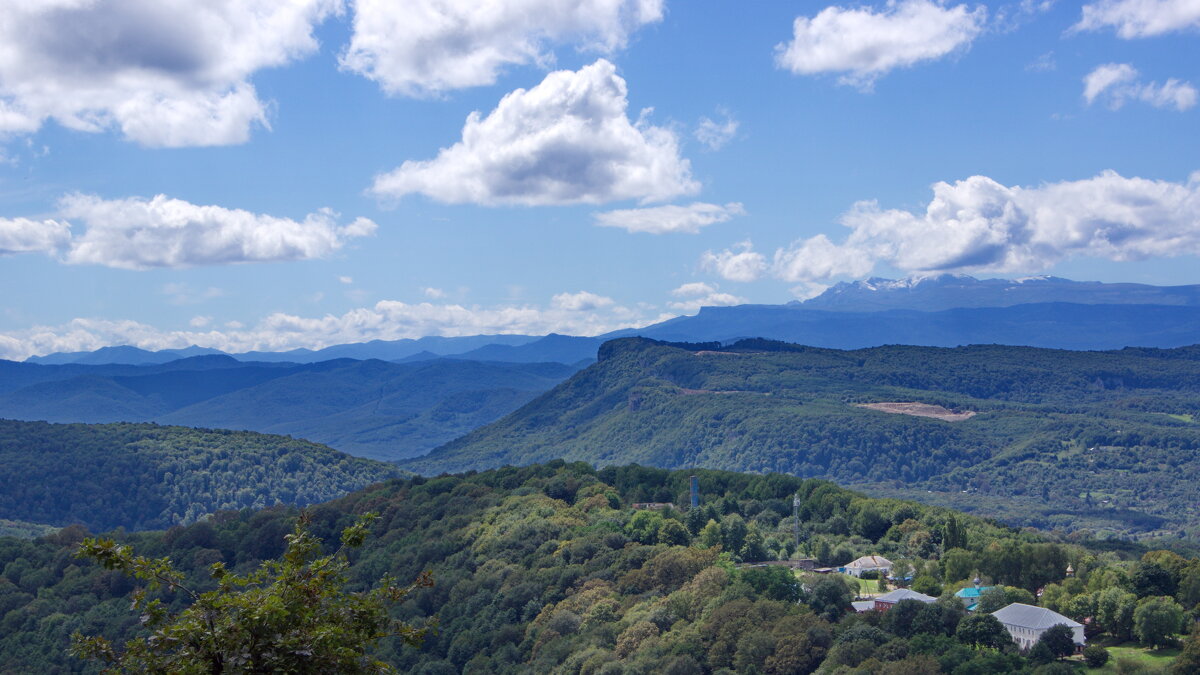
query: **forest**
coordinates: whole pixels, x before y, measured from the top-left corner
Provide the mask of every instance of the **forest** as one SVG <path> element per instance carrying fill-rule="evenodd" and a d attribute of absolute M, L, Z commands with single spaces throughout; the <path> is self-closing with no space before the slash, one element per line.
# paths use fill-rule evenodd
<path fill-rule="evenodd" d="M 601 465 L 633 462 L 667 468 L 701 467 L 825 478 L 878 494 L 924 500 L 999 516 L 1014 524 L 1085 531 L 1086 536 L 1194 537 L 1200 534 L 1200 493 L 1193 479 L 1200 467 L 1200 350 L 1196 347 L 1085 352 L 987 345 L 952 348 L 893 346 L 843 351 L 761 340 L 683 344 L 631 338 L 605 342 L 595 364 L 506 417 L 401 466 L 426 474 L 566 458 Z M 975 415 L 956 422 L 865 409 L 859 403 L 918 402 Z"/>
<path fill-rule="evenodd" d="M 649 501 L 688 504 L 688 472 L 629 466 L 595 469 L 585 463 L 554 463 L 425 478 L 392 479 L 307 510 L 314 532 L 328 542 L 363 513 L 378 513 L 370 538 L 351 556 L 350 584 L 367 589 L 384 574 L 403 581 L 431 571 L 435 585 L 410 595 L 395 616 L 416 626 L 436 617 L 436 627 L 418 649 L 385 640 L 375 655 L 405 673 L 808 673 L 933 673 L 1076 672 L 1049 645 L 1020 654 L 987 612 L 1013 602 L 1037 603 L 1087 621 L 1090 644 L 1183 641 L 1175 671 L 1200 664 L 1200 638 L 1181 635 L 1200 603 L 1200 560 L 1128 543 L 1060 540 L 1051 535 L 1015 530 L 949 510 L 900 500 L 868 498 L 823 480 L 699 470 L 700 507 L 636 511 L 631 504 Z M 85 528 L 74 526 L 35 540 L 0 539 L 0 655 L 17 672 L 86 672 L 96 666 L 68 655 L 69 636 L 76 632 L 119 640 L 138 634 L 138 618 L 128 609 L 136 581 L 75 555 Z M 114 537 L 146 556 L 169 557 L 195 587 L 213 586 L 209 571 L 215 562 L 242 572 L 279 555 L 298 515 L 294 508 L 222 511 L 208 519 L 162 532 L 116 533 Z M 931 605 L 907 601 L 886 612 L 850 612 L 850 601 L 860 587 L 839 575 L 798 574 L 784 568 L 744 566 L 744 562 L 808 554 L 831 566 L 865 554 L 887 555 L 901 568 L 896 581 L 941 598 Z M 970 615 L 953 593 L 977 575 L 991 588 L 980 610 Z M 183 608 L 183 598 L 161 589 L 153 592 L 172 612 Z"/>
<path fill-rule="evenodd" d="M 261 508 L 279 503 L 303 506 L 326 501 L 372 483 L 405 473 L 392 465 L 351 456 L 307 441 L 255 433 L 140 424 L 57 424 L 0 420 L 0 463 L 7 475 L 0 483 L 0 514 L 18 523 L 0 520 L 0 533 L 21 534 L 38 533 L 38 527 L 80 524 L 99 532 L 120 527 L 131 530 L 158 529 L 191 522 L 220 509 Z"/>

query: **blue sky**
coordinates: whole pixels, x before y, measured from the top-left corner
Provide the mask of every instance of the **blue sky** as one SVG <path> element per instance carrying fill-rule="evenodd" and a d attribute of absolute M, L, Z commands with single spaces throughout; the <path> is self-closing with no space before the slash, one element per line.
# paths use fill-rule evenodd
<path fill-rule="evenodd" d="M 57 0 L 0 7 L 0 164 L 0 358 L 127 343 L 155 349 L 198 343 L 230 350 L 306 347 L 372 339 L 501 332 L 593 334 L 694 311 L 702 304 L 778 303 L 809 296 L 842 279 L 954 272 L 988 276 L 1058 275 L 1072 278 L 1169 284 L 1200 283 L 1200 141 L 1196 87 L 1200 85 L 1200 4 L 1194 0 L 1118 0 L 961 4 L 923 0 L 857 4 L 644 0 L 497 0 L 483 8 L 466 0 L 235 2 Z"/>

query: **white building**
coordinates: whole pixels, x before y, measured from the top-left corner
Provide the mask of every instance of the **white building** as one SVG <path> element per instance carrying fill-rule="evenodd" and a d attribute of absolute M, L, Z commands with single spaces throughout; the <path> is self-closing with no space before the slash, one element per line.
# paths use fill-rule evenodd
<path fill-rule="evenodd" d="M 884 575 L 889 575 L 893 567 L 893 563 L 889 560 L 881 556 L 873 555 L 861 557 L 846 565 L 843 569 L 844 573 L 857 577 L 861 577 L 864 572 L 877 571 Z"/>
<path fill-rule="evenodd" d="M 1063 623 L 1072 629 L 1074 642 L 1079 649 L 1085 644 L 1083 625 L 1049 609 L 1018 603 L 1013 603 L 993 613 L 993 616 L 1001 622 L 1021 649 L 1026 650 L 1032 647 L 1050 627 Z"/>

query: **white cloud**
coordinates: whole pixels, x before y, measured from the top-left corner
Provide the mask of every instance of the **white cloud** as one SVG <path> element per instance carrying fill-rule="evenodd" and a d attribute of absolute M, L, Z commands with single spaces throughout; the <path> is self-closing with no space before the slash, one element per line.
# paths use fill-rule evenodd
<path fill-rule="evenodd" d="M 800 16 L 794 20 L 792 42 L 776 46 L 776 64 L 794 73 L 810 75 L 828 72 L 845 73 L 839 81 L 868 91 L 877 78 L 896 68 L 911 66 L 920 62 L 938 59 L 967 46 L 983 31 L 987 8 L 980 6 L 970 11 L 965 4 L 949 7 L 930 0 L 901 0 L 887 3 L 886 8 L 878 12 L 868 7 L 847 8 L 829 6 L 811 18 Z"/>
<path fill-rule="evenodd" d="M 446 292 L 442 289 L 433 287 L 425 287 L 421 289 L 423 294 L 427 297 L 433 299 L 440 299 L 446 296 Z"/>
<path fill-rule="evenodd" d="M 716 223 L 726 222 L 735 216 L 746 213 L 741 203 L 729 203 L 723 206 L 709 203 L 696 202 L 686 206 L 674 205 L 609 211 L 595 214 L 596 225 L 623 228 L 630 232 L 643 232 L 655 234 L 672 233 L 697 234 L 703 227 Z"/>
<path fill-rule="evenodd" d="M 740 123 L 727 112 L 721 111 L 725 119 L 721 122 L 717 122 L 705 116 L 700 118 L 694 134 L 697 139 L 711 150 L 718 150 L 729 142 L 736 134 Z"/>
<path fill-rule="evenodd" d="M 699 185 L 692 179 L 689 161 L 679 156 L 677 136 L 668 129 L 651 125 L 642 119 L 633 124 L 627 116 L 626 84 L 610 62 L 602 59 L 577 71 L 555 71 L 530 90 L 518 89 L 506 95 L 486 118 L 476 111 L 466 119 L 461 141 L 440 151 L 435 160 L 405 161 L 399 168 L 376 177 L 372 191 L 380 197 L 397 199 L 418 192 L 441 202 L 492 205 L 552 205 L 606 202 L 631 198 L 651 203 L 698 191 Z"/>
<path fill-rule="evenodd" d="M 147 146 L 168 147 L 236 144 L 247 141 L 253 124 L 267 125 L 267 108 L 248 79 L 257 71 L 286 64 L 314 52 L 318 45 L 312 34 L 314 26 L 341 9 L 341 0 L 205 0 L 46 0 L 37 2 L 6 2 L 0 5 L 0 133 L 30 133 L 51 118 L 69 129 L 94 133 L 118 127 L 126 138 Z"/>
<path fill-rule="evenodd" d="M 838 245 L 821 234 L 776 252 L 773 275 L 789 281 L 821 283 L 835 276 L 864 276 L 879 262 L 910 273 L 966 272 L 1027 273 L 1043 272 L 1062 260 L 1080 257 L 1100 258 L 1118 261 L 1200 254 L 1200 171 L 1183 183 L 1124 177 L 1110 170 L 1088 179 L 1055 183 L 1029 188 L 1004 186 L 985 176 L 974 176 L 952 184 L 940 182 L 933 186 L 934 197 L 923 213 L 880 209 L 875 201 L 857 203 L 841 220 L 852 232 Z"/>
<path fill-rule="evenodd" d="M 669 307 L 677 311 L 688 313 L 697 312 L 701 307 L 710 306 L 727 306 L 744 304 L 747 300 L 731 294 L 719 292 L 718 287 L 702 282 L 690 282 L 682 285 L 671 291 L 671 295 L 678 299 L 668 303 Z"/>
<path fill-rule="evenodd" d="M 353 284 L 353 278 L 349 276 L 343 276 L 338 276 L 337 278 L 340 283 L 346 285 Z"/>
<path fill-rule="evenodd" d="M 6 219 L 0 217 L 0 255 L 30 252 L 40 252 L 53 253 L 65 245 L 70 239 L 70 224 L 53 220 L 33 220 L 25 218 Z"/>
<path fill-rule="evenodd" d="M 1070 30 L 1075 31 L 1097 31 L 1112 27 L 1116 29 L 1117 35 L 1124 39 L 1151 37 L 1171 32 L 1200 28 L 1200 3 L 1195 0 L 1102 0 L 1083 5 L 1081 20 Z"/>
<path fill-rule="evenodd" d="M 410 303 L 387 300 L 341 314 L 309 317 L 280 313 L 271 314 L 250 328 L 237 321 L 226 322 L 222 331 L 211 327 L 211 322 L 193 326 L 194 330 L 164 330 L 137 321 L 78 318 L 59 326 L 39 326 L 28 330 L 0 333 L 0 358 L 17 359 L 59 351 L 83 351 L 111 345 L 128 344 L 151 350 L 183 347 L 194 344 L 234 352 L 253 350 L 285 350 L 299 347 L 318 348 L 341 343 L 421 337 L 430 335 L 457 336 L 485 334 L 546 334 L 552 332 L 574 335 L 596 335 L 623 328 L 643 326 L 672 316 L 623 307 L 606 298 L 588 293 L 556 295 L 549 306 L 517 305 L 485 307 L 454 304 Z"/>
<path fill-rule="evenodd" d="M 212 320 L 212 316 L 196 315 L 189 321 L 189 325 L 194 328 L 203 328 L 209 325 Z"/>
<path fill-rule="evenodd" d="M 614 305 L 615 301 L 610 298 L 585 291 L 580 291 L 576 293 L 562 293 L 554 295 L 551 302 L 553 308 L 572 312 L 593 310 Z"/>
<path fill-rule="evenodd" d="M 1179 112 L 1195 106 L 1199 92 L 1189 83 L 1169 78 L 1163 85 L 1156 82 L 1141 83 L 1138 71 L 1129 64 L 1112 64 L 1100 65 L 1084 78 L 1084 97 L 1089 105 L 1102 96 L 1106 99 L 1110 108 L 1118 109 L 1130 100 L 1138 100 L 1159 108 L 1174 107 Z"/>
<path fill-rule="evenodd" d="M 728 249 L 717 253 L 706 251 L 701 258 L 701 268 L 710 271 L 727 280 L 739 282 L 750 282 L 758 279 L 767 271 L 768 267 L 765 257 L 761 254 L 754 251 L 751 242 L 747 240 L 736 245 L 732 251 Z"/>
<path fill-rule="evenodd" d="M 431 96 L 457 89 L 492 84 L 507 66 L 530 64 L 544 66 L 554 62 L 552 46 L 569 42 L 585 50 L 609 53 L 625 47 L 630 33 L 644 25 L 662 20 L 664 0 L 505 0 L 480 3 L 476 0 L 356 0 L 352 40 L 341 58 L 342 67 L 378 82 L 388 93 L 412 96 Z"/>
<path fill-rule="evenodd" d="M 325 256 L 342 247 L 347 239 L 374 234 L 377 224 L 363 217 L 345 225 L 338 225 L 336 215 L 325 208 L 299 221 L 215 206 L 202 206 L 160 195 L 151 199 L 133 198 L 105 200 L 96 196 L 76 194 L 62 198 L 59 205 L 61 216 L 82 222 L 87 229 L 72 240 L 64 258 L 71 264 L 97 264 L 129 269 L 298 260 Z"/>

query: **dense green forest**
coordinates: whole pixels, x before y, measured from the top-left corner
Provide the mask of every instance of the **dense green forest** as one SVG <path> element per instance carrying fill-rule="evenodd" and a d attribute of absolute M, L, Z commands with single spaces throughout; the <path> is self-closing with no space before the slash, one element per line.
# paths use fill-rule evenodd
<path fill-rule="evenodd" d="M 997 514 L 1021 524 L 1089 530 L 1102 535 L 1126 534 L 1196 536 L 1200 527 L 1200 347 L 1084 352 L 1000 346 L 945 348 L 894 346 L 843 352 L 761 340 L 687 345 L 621 338 L 604 344 L 600 361 L 509 416 L 401 466 L 426 474 L 544 461 L 559 457 L 602 465 L 633 462 L 670 468 L 694 466 L 826 478 L 884 493 L 977 508 L 1002 501 Z M 955 422 L 865 409 L 857 403 L 920 402 L 976 415 Z"/>
<path fill-rule="evenodd" d="M 326 501 L 362 487 L 404 473 L 391 465 L 355 457 L 306 441 L 256 433 L 160 426 L 152 424 L 57 424 L 0 420 L 0 463 L 6 475 L 0 483 L 0 517 L 29 523 L 62 526 L 79 523 L 93 530 L 162 528 L 191 521 L 220 509 L 259 508 L 279 503 L 305 505 Z"/>
<path fill-rule="evenodd" d="M 1133 619 L 1162 608 L 1171 634 L 1183 627 L 1200 598 L 1200 561 L 1129 545 L 1064 543 L 914 502 L 870 499 L 822 480 L 699 470 L 702 506 L 692 510 L 634 511 L 630 504 L 649 500 L 687 503 L 688 473 L 631 466 L 601 469 L 560 462 L 466 474 L 390 481 L 310 509 L 313 532 L 330 542 L 361 513 L 379 513 L 372 535 L 352 556 L 351 583 L 366 589 L 387 573 L 403 581 L 431 570 L 436 584 L 409 597 L 396 616 L 417 625 L 435 615 L 439 625 L 419 649 L 384 642 L 377 655 L 405 672 L 422 673 L 800 673 L 938 673 L 1058 672 L 1045 653 L 1018 654 L 994 621 L 969 617 L 952 592 L 978 573 L 998 589 L 986 601 L 998 607 L 1014 601 L 1035 603 L 1033 592 L 1042 589 L 1042 603 L 1074 617 L 1091 616 L 1090 640 L 1158 639 Z M 138 618 L 128 610 L 135 581 L 73 555 L 85 532 L 76 526 L 37 540 L 0 539 L 0 654 L 12 672 L 80 672 L 92 667 L 66 654 L 72 632 L 118 639 L 137 633 Z M 169 557 L 195 587 L 213 586 L 208 570 L 214 562 L 242 572 L 280 554 L 297 515 L 291 508 L 221 512 L 211 519 L 167 531 L 117 534 L 144 556 Z M 929 606 L 909 601 L 884 614 L 850 612 L 853 589 L 843 576 L 798 575 L 782 567 L 741 567 L 738 562 L 809 553 L 825 564 L 841 564 L 867 553 L 886 554 L 914 578 L 913 586 L 943 599 Z M 171 611 L 183 608 L 181 596 L 155 591 Z M 791 514 L 798 496 L 800 547 L 796 547 Z"/>
<path fill-rule="evenodd" d="M 420 455 L 473 429 L 504 416 L 574 373 L 579 367 L 557 363 L 498 363 L 442 358 L 410 363 L 341 359 L 312 363 L 241 363 L 227 356 L 201 356 L 160 364 L 142 366 L 14 363 L 0 360 L 0 418 L 71 423 L 144 422 L 212 428 L 224 428 L 290 435 L 325 444 L 351 454 L 387 461 Z"/>

